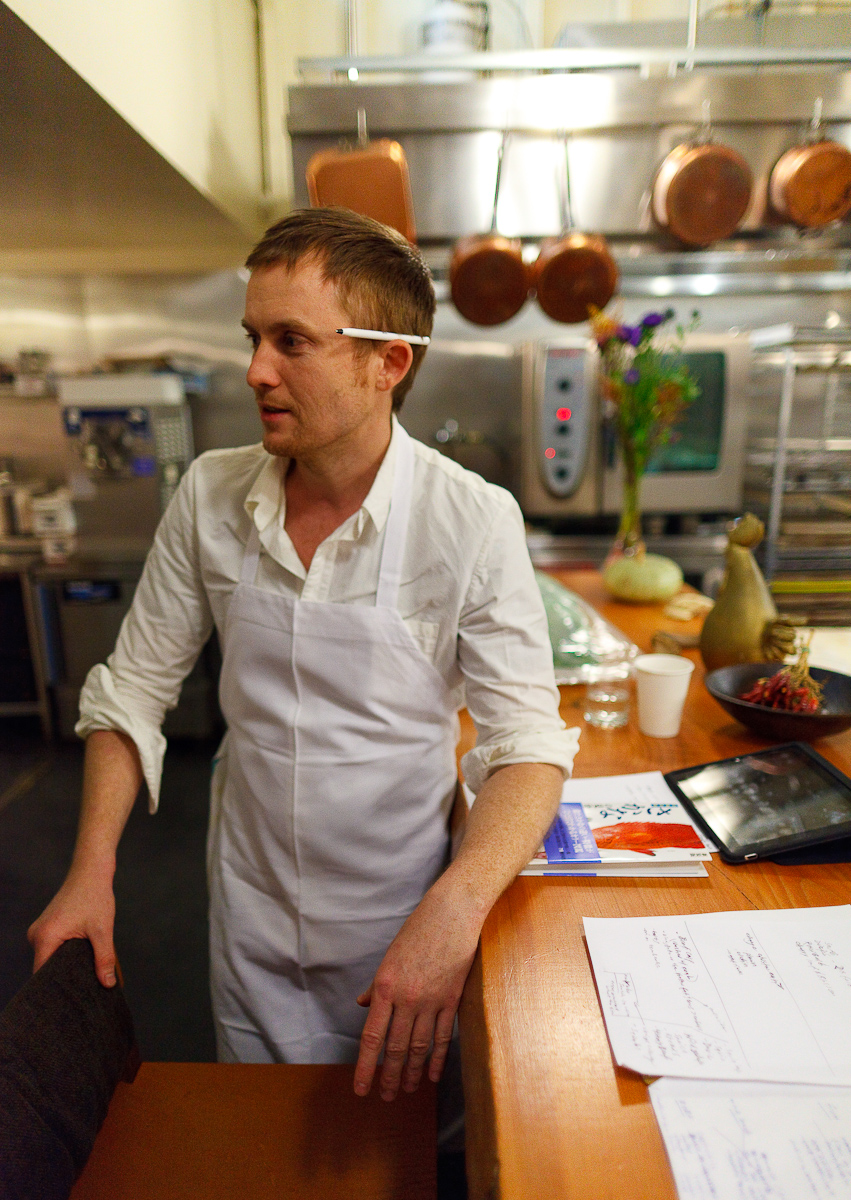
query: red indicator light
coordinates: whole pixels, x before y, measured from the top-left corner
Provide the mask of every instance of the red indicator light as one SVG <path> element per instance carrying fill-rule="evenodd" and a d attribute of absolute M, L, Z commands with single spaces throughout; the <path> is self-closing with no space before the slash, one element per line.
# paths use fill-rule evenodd
<path fill-rule="evenodd" d="M 572 413 L 570 409 L 565 407 L 562 407 L 556 410 L 556 418 L 561 421 L 568 421 L 571 417 Z"/>
<path fill-rule="evenodd" d="M 556 454 L 555 448 L 550 447 L 544 450 L 544 454 L 547 459 L 553 459 Z"/>

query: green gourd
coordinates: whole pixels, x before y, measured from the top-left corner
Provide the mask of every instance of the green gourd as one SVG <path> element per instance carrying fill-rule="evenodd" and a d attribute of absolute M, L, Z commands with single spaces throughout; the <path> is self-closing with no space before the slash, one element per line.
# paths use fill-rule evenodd
<path fill-rule="evenodd" d="M 681 590 L 683 583 L 683 575 L 679 566 L 667 557 L 646 552 L 642 542 L 633 554 L 618 556 L 604 566 L 603 573 L 604 584 L 612 596 L 620 600 L 636 603 L 659 603 L 667 601 Z"/>
<path fill-rule="evenodd" d="M 755 515 L 748 513 L 738 520 L 729 531 L 726 553 L 726 570 L 715 605 L 706 617 L 698 645 L 707 671 L 735 664 L 768 661 L 781 661 L 795 650 L 795 628 L 788 619 L 779 617 L 771 594 L 752 552 L 764 537 L 764 525 Z"/>

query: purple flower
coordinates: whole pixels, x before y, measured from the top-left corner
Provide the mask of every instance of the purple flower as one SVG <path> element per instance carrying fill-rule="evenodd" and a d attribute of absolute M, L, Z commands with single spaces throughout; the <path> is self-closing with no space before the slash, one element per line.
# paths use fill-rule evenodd
<path fill-rule="evenodd" d="M 640 375 L 639 370 L 635 368 L 631 368 L 624 373 L 624 381 L 626 384 L 633 385 L 639 382 Z"/>
<path fill-rule="evenodd" d="M 640 344 L 642 337 L 642 330 L 640 326 L 635 326 L 619 325 L 617 336 L 623 342 L 636 347 Z"/>
<path fill-rule="evenodd" d="M 664 314 L 657 312 L 649 312 L 641 319 L 641 326 L 646 329 L 654 328 L 662 324 L 666 319 Z"/>

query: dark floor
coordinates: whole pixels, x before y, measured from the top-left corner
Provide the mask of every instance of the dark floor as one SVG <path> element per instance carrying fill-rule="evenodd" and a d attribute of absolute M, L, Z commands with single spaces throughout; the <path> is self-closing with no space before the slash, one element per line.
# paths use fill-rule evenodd
<path fill-rule="evenodd" d="M 116 947 L 143 1057 L 159 1061 L 216 1061 L 208 988 L 207 907 L 204 854 L 208 810 L 209 770 L 215 743 L 179 742 L 170 745 L 164 772 L 160 811 L 152 818 L 140 798 L 135 806 L 119 848 L 116 882 Z M 19 722 L 0 725 L 0 1005 L 5 1004 L 31 971 L 31 952 L 25 932 L 61 884 L 70 861 L 77 820 L 82 770 L 82 746 L 61 743 L 46 749 L 36 730 Z"/>
<path fill-rule="evenodd" d="M 138 799 L 120 844 L 116 880 L 116 947 L 143 1057 L 153 1061 L 215 1061 L 215 1046 L 208 990 L 207 903 L 204 856 L 208 811 L 210 764 L 216 743 L 171 741 L 166 755 L 160 810 L 151 818 L 143 801 Z M 59 743 L 46 747 L 35 721 L 8 718 L 0 723 L 0 1009 L 31 974 L 32 956 L 25 932 L 60 886 L 70 862 L 76 828 L 82 773 L 82 745 Z M 467 1196 L 462 1154 L 439 1156 L 439 1200 L 462 1200 Z"/>

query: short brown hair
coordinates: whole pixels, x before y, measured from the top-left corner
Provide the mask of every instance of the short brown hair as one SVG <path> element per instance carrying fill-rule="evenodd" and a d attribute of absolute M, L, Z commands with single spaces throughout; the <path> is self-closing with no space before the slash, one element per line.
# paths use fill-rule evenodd
<path fill-rule="evenodd" d="M 341 300 L 357 327 L 430 336 L 436 307 L 432 276 L 419 251 L 399 232 L 372 219 L 342 208 L 327 207 L 295 210 L 269 228 L 245 261 L 248 269 L 282 263 L 290 270 L 306 256 L 315 256 L 322 266 L 324 278 L 335 283 Z M 393 411 L 399 411 L 427 349 L 414 344 L 412 366 L 393 391 Z M 357 351 L 367 356 L 377 344 L 368 342 Z"/>

